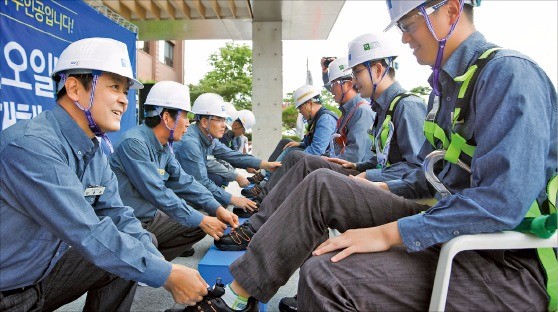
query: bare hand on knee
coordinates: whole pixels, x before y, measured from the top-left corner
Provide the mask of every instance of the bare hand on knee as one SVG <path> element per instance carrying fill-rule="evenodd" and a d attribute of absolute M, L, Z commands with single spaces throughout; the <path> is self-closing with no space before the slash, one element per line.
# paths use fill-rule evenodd
<path fill-rule="evenodd" d="M 403 244 L 397 226 L 397 221 L 375 227 L 348 230 L 342 234 L 336 237 L 330 238 L 316 248 L 312 255 L 317 256 L 330 252 L 341 249 L 341 251 L 331 258 L 331 262 L 337 262 L 354 253 L 362 253 L 379 252 L 389 250 L 391 246 Z"/>

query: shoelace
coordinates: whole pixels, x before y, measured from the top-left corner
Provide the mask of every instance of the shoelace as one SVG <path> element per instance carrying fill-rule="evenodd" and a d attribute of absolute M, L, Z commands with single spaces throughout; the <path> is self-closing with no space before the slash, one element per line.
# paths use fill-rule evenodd
<path fill-rule="evenodd" d="M 261 182 L 265 178 L 261 172 L 259 170 L 257 173 L 252 176 L 252 179 L 257 183 Z"/>
<path fill-rule="evenodd" d="M 257 185 L 256 185 L 250 189 L 250 191 L 253 195 L 254 196 L 258 196 L 262 191 L 261 187 Z"/>
<path fill-rule="evenodd" d="M 242 226 L 237 229 L 232 229 L 230 233 L 231 237 L 231 238 L 236 244 L 241 245 L 242 245 L 243 241 L 250 242 L 251 239 L 249 235 L 243 230 L 244 226 Z"/>
<path fill-rule="evenodd" d="M 201 311 L 214 312 L 218 312 L 216 308 L 213 305 L 212 300 L 221 297 L 224 293 L 224 285 L 221 281 L 221 278 L 217 278 L 217 280 L 214 288 L 210 290 L 208 288 L 208 294 L 199 302 L 194 306 L 185 308 L 183 312 L 192 312 Z"/>

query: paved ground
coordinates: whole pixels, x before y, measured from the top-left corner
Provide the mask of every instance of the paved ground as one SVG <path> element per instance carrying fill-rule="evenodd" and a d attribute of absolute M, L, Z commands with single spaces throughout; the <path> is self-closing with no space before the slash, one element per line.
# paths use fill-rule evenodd
<path fill-rule="evenodd" d="M 144 311 L 148 312 L 163 311 L 169 308 L 178 308 L 178 305 L 175 306 L 171 295 L 163 288 L 152 288 L 148 286 L 144 287 L 139 287 L 135 297 L 134 303 L 132 307 L 132 311 Z M 196 254 L 192 257 L 184 258 L 176 258 L 173 262 L 185 265 L 192 268 L 197 268 L 199 262 L 203 256 L 213 243 L 213 239 L 208 236 L 195 245 Z M 278 311 L 278 303 L 281 298 L 287 296 L 293 296 L 296 292 L 298 280 L 298 270 L 284 287 L 283 286 L 267 305 L 267 311 Z M 82 296 L 81 298 L 74 302 L 59 308 L 56 312 L 68 312 L 81 311 L 86 297 Z M 227 188 L 229 192 L 240 195 L 240 189 L 236 183 L 231 183 L 232 185 Z M 216 281 L 207 281 L 211 285 Z"/>

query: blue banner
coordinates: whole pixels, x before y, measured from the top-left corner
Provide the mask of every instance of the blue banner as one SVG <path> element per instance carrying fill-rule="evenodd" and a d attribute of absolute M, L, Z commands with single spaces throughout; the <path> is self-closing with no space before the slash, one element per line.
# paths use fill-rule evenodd
<path fill-rule="evenodd" d="M 90 37 L 109 37 L 123 42 L 127 45 L 134 72 L 136 61 L 136 34 L 115 23 L 80 0 L 0 0 L 0 131 L 21 120 L 33 118 L 45 110 L 52 109 L 55 105 L 54 84 L 51 78 L 51 74 L 61 52 L 71 43 L 77 40 Z M 129 90 L 129 107 L 122 119 L 121 129 L 118 133 L 110 135 L 112 140 L 116 140 L 120 134 L 136 124 L 136 94 L 134 90 Z"/>

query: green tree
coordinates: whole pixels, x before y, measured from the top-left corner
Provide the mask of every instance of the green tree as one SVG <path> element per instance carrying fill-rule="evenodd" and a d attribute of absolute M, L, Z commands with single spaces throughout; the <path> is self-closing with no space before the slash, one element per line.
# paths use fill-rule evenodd
<path fill-rule="evenodd" d="M 218 52 L 211 54 L 208 60 L 213 69 L 207 73 L 196 85 L 190 85 L 191 98 L 192 102 L 201 94 L 210 92 L 219 94 L 227 101 L 231 102 L 238 109 L 247 109 L 251 110 L 252 82 L 252 51 L 249 46 L 232 43 L 226 43 L 225 47 L 220 48 Z"/>

